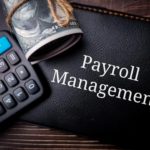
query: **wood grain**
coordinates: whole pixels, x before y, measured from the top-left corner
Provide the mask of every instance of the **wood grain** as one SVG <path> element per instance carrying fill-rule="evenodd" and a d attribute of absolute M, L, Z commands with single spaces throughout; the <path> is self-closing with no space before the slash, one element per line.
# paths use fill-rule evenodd
<path fill-rule="evenodd" d="M 90 150 L 99 149 L 111 150 L 115 150 L 119 149 L 117 146 L 104 144 L 100 142 L 101 141 L 95 139 L 91 139 L 70 133 L 64 132 L 49 128 L 44 128 L 44 127 L 28 123 L 22 122 L 17 122 L 16 124 L 12 125 L 13 126 L 0 135 L 0 149 L 3 150 L 60 150 L 58 149 L 65 150 L 73 150 L 86 149 Z"/>
<path fill-rule="evenodd" d="M 96 139 L 91 139 L 88 137 L 84 137 L 70 133 L 56 130 L 56 129 L 47 128 L 32 124 L 23 122 L 17 122 L 4 132 L 0 134 L 0 150 L 86 150 L 84 149 L 91 150 L 97 149 L 102 150 L 121 150 L 123 149 L 117 147 L 117 146 L 107 144 L 100 141 Z M 146 17 L 150 17 L 150 1 L 148 0 L 72 0 L 70 1 L 76 2 L 83 3 L 88 5 L 91 4 L 95 6 L 100 6 L 108 9 L 115 10 L 127 13 L 129 13 Z"/>

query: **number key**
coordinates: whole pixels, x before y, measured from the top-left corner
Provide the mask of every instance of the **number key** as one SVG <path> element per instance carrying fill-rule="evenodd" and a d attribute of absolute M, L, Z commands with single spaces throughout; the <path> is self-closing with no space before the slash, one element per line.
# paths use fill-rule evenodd
<path fill-rule="evenodd" d="M 5 76 L 5 79 L 7 83 L 10 87 L 13 87 L 17 85 L 18 83 L 18 81 L 16 77 L 13 73 L 9 73 L 9 74 Z"/>
<path fill-rule="evenodd" d="M 26 66 L 21 66 L 17 68 L 16 71 L 20 79 L 23 80 L 27 79 L 29 77 L 29 73 L 25 67 Z"/>
<path fill-rule="evenodd" d="M 28 96 L 24 89 L 23 88 L 19 88 L 15 90 L 14 93 L 15 98 L 20 102 L 25 101 L 28 97 Z"/>
<path fill-rule="evenodd" d="M 8 65 L 4 59 L 0 59 L 0 73 L 4 73 L 5 72 L 9 69 Z"/>
<path fill-rule="evenodd" d="M 16 52 L 12 51 L 13 52 L 8 53 L 7 58 L 10 64 L 15 65 L 19 63 L 20 61 L 20 59 Z"/>
<path fill-rule="evenodd" d="M 25 85 L 25 86 L 27 90 L 30 94 L 35 94 L 40 90 L 38 85 L 37 84 L 34 80 L 32 80 L 28 81 Z"/>
<path fill-rule="evenodd" d="M 16 102 L 12 96 L 10 95 L 8 95 L 4 97 L 3 100 L 4 103 L 7 108 L 10 109 L 16 106 Z"/>

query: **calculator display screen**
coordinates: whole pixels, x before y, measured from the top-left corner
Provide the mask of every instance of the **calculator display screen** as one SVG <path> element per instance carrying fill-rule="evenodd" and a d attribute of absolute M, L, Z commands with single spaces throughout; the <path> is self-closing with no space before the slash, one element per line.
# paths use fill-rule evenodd
<path fill-rule="evenodd" d="M 7 37 L 3 36 L 1 37 L 0 38 L 0 55 L 4 53 L 9 50 L 12 46 L 10 42 Z"/>

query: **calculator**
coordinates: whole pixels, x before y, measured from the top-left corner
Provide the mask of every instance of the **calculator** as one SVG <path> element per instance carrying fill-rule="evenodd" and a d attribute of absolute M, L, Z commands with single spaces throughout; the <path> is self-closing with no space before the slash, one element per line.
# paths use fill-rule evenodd
<path fill-rule="evenodd" d="M 0 31 L 0 123 L 1 123 L 27 106 L 41 97 L 43 93 L 43 90 L 42 85 L 39 80 L 33 68 L 29 62 L 28 62 L 16 41 L 14 39 L 9 33 L 2 31 Z"/>

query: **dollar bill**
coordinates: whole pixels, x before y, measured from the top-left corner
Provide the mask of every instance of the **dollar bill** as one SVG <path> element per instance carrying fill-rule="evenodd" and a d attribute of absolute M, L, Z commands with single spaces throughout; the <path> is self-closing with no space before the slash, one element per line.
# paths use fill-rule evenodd
<path fill-rule="evenodd" d="M 27 59 L 33 63 L 33 64 L 48 58 L 54 57 L 54 56 L 59 54 L 73 46 L 74 44 L 78 42 L 81 37 L 82 33 L 83 33 L 79 26 L 77 21 L 76 20 L 72 15 L 72 17 L 68 26 L 66 27 L 61 27 L 55 22 L 54 21 L 49 9 L 48 6 L 47 0 L 30 0 L 30 1 L 26 3 L 18 9 L 15 13 L 12 18 L 12 27 L 15 34 L 24 53 Z M 3 0 L 3 4 L 5 7 L 6 14 L 7 13 L 11 12 L 10 11 L 20 0 Z M 63 18 L 65 14 L 64 14 L 63 10 L 58 7 L 56 9 L 59 16 Z"/>

